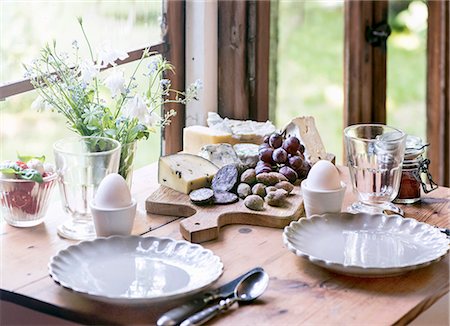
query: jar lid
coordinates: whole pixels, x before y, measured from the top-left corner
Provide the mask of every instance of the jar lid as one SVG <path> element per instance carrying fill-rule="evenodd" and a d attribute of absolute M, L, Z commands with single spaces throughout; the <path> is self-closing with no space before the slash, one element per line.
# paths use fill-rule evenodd
<path fill-rule="evenodd" d="M 408 135 L 406 139 L 405 154 L 404 153 L 405 159 L 413 159 L 420 155 L 424 153 L 425 149 L 425 147 L 429 145 L 428 144 L 424 144 L 421 138 L 416 136 L 410 135 Z"/>

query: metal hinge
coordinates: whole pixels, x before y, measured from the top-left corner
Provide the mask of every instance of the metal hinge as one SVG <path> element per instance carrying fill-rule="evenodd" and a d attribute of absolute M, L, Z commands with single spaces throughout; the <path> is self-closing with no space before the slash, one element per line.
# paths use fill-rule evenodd
<path fill-rule="evenodd" d="M 376 24 L 372 26 L 367 26 L 366 29 L 365 33 L 366 41 L 370 44 L 375 47 L 380 47 L 385 50 L 386 50 L 386 44 L 387 40 L 391 33 L 391 29 L 388 23 L 384 21 L 381 22 Z"/>

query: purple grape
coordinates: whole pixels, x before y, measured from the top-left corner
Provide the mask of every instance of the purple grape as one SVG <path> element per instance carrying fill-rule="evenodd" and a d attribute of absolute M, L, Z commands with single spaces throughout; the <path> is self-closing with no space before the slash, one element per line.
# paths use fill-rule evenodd
<path fill-rule="evenodd" d="M 270 146 L 274 148 L 278 148 L 282 146 L 283 140 L 283 138 L 280 134 L 276 133 L 272 133 L 274 134 L 270 135 L 269 142 Z"/>
<path fill-rule="evenodd" d="M 307 176 L 311 168 L 311 166 L 305 160 L 302 165 L 302 166 L 297 169 L 295 169 L 296 173 L 298 174 L 298 178 L 301 179 L 305 179 Z"/>
<path fill-rule="evenodd" d="M 269 139 L 270 137 L 271 136 L 267 135 L 265 137 L 264 135 L 263 143 L 269 144 L 267 143 L 269 143 Z"/>
<path fill-rule="evenodd" d="M 271 148 L 264 148 L 266 149 L 261 149 L 259 152 L 259 159 L 262 161 L 270 164 L 273 163 L 273 159 L 272 158 L 274 150 Z"/>
<path fill-rule="evenodd" d="M 289 157 L 288 161 L 291 168 L 296 171 L 302 167 L 304 163 L 303 159 L 299 156 L 294 156 Z"/>
<path fill-rule="evenodd" d="M 272 165 L 263 161 L 258 161 L 256 165 L 256 167 L 262 167 L 266 166 L 267 167 L 272 168 Z"/>
<path fill-rule="evenodd" d="M 291 154 L 294 154 L 299 150 L 300 146 L 300 142 L 298 138 L 294 136 L 291 136 L 284 141 L 282 146 L 286 151 L 287 152 Z"/>
<path fill-rule="evenodd" d="M 267 143 L 263 143 L 259 145 L 259 149 L 258 149 L 259 151 L 263 150 L 267 148 L 271 148 L 271 146 Z"/>
<path fill-rule="evenodd" d="M 297 150 L 299 150 L 301 154 L 304 154 L 305 150 L 305 146 L 302 144 L 300 144 L 299 149 Z"/>
<path fill-rule="evenodd" d="M 288 155 L 286 151 L 283 148 L 279 147 L 273 151 L 272 158 L 274 162 L 279 163 L 284 163 L 287 161 Z"/>
<path fill-rule="evenodd" d="M 279 173 L 283 174 L 292 184 L 296 181 L 298 177 L 296 172 L 291 168 L 287 166 L 284 166 L 279 169 Z"/>
<path fill-rule="evenodd" d="M 263 173 L 267 173 L 272 172 L 272 168 L 269 166 L 256 166 L 255 169 L 255 171 L 257 175 Z"/>

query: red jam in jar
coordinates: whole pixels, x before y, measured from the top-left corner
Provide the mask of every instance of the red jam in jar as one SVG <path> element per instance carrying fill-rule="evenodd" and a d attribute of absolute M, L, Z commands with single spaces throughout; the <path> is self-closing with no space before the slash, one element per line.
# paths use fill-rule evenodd
<path fill-rule="evenodd" d="M 408 135 L 406 141 L 406 146 L 402 168 L 402 172 L 399 191 L 397 197 L 394 201 L 395 203 L 410 204 L 419 201 L 421 197 L 421 187 L 425 192 L 429 192 L 437 188 L 436 184 L 432 180 L 427 168 L 429 163 L 429 159 L 424 159 L 423 155 L 425 148 L 429 144 L 423 144 L 422 139 L 415 136 Z M 431 190 L 427 190 L 426 184 L 422 180 L 422 174 L 425 173 L 431 186 Z"/>

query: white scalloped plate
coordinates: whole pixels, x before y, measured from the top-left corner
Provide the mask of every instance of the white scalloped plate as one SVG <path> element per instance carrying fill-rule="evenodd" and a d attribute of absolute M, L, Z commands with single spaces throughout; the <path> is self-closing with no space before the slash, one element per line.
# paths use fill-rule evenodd
<path fill-rule="evenodd" d="M 309 218 L 302 218 L 298 221 L 293 222 L 284 229 L 283 240 L 288 249 L 298 256 L 305 258 L 317 265 L 342 274 L 365 277 L 381 277 L 397 275 L 429 265 L 440 260 L 448 253 L 450 241 L 438 229 L 410 218 L 404 218 L 398 215 L 369 214 L 361 213 L 356 214 L 346 213 L 329 213 L 322 215 L 314 215 Z"/>
<path fill-rule="evenodd" d="M 113 236 L 108 238 L 101 238 L 91 241 L 84 241 L 60 251 L 50 260 L 49 267 L 50 275 L 55 282 L 68 289 L 97 300 L 127 304 L 136 304 L 169 300 L 193 294 L 205 289 L 219 278 L 223 271 L 223 265 L 218 257 L 211 251 L 199 245 L 190 243 L 184 240 L 178 241 L 168 238 L 128 236 Z"/>

